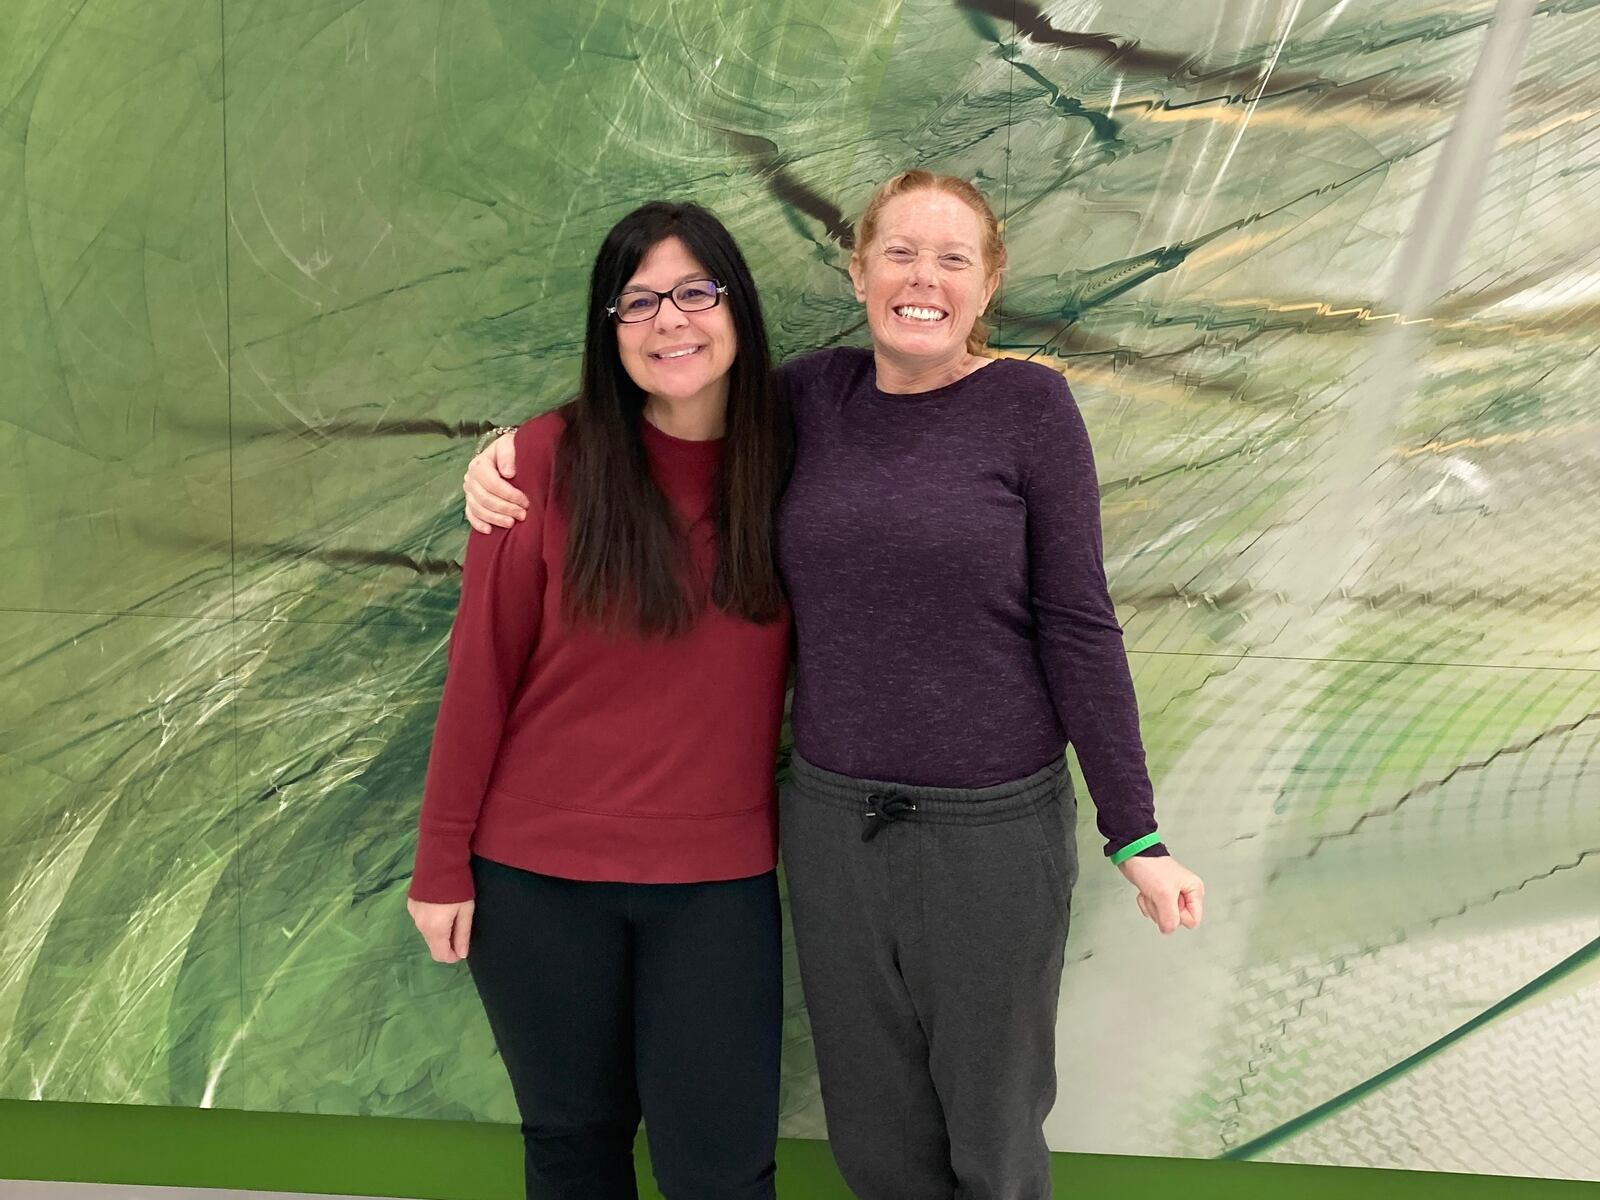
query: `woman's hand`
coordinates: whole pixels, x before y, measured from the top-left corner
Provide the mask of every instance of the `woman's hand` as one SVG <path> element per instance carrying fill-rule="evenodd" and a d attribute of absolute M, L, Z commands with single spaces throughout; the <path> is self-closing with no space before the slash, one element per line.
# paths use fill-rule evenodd
<path fill-rule="evenodd" d="M 434 960 L 446 963 L 453 963 L 465 958 L 468 952 L 475 902 L 471 900 L 453 903 L 431 903 L 408 898 L 407 909 L 423 937 Z"/>
<path fill-rule="evenodd" d="M 1137 904 L 1141 913 L 1153 921 L 1163 935 L 1171 934 L 1180 926 L 1192 929 L 1201 923 L 1204 886 L 1200 878 L 1170 856 L 1154 857 L 1133 856 L 1119 865 L 1119 870 L 1137 889 Z"/>
<path fill-rule="evenodd" d="M 466 517 L 473 529 L 481 533 L 488 533 L 494 525 L 508 528 L 527 516 L 528 497 L 506 481 L 515 475 L 514 433 L 506 433 L 472 459 L 464 478 L 463 490 L 466 497 Z"/>

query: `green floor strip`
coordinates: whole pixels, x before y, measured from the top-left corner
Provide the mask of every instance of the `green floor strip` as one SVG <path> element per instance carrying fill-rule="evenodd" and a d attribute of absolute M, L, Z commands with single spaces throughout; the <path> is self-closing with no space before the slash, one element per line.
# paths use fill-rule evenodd
<path fill-rule="evenodd" d="M 513 1127 L 469 1123 L 0 1100 L 0 1177 L 416 1197 L 425 1200 L 516 1200 L 521 1194 L 519 1137 Z M 1423 1200 L 1440 1196 L 1463 1200 L 1600 1200 L 1600 1184 L 1307 1166 L 1073 1154 L 1054 1156 L 1056 1191 L 1061 1199 L 1166 1197 L 1172 1200 L 1348 1200 Z M 779 1149 L 781 1200 L 850 1200 L 823 1142 L 787 1141 Z M 661 1200 L 655 1189 L 645 1186 L 642 1200 Z M 648 1165 L 640 1148 L 641 1178 L 648 1178 Z"/>

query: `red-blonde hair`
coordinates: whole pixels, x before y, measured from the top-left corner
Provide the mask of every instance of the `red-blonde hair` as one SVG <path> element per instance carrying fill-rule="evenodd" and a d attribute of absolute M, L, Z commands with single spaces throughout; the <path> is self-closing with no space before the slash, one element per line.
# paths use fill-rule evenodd
<path fill-rule="evenodd" d="M 851 256 L 857 260 L 876 237 L 878 220 L 885 205 L 896 197 L 920 190 L 940 191 L 953 195 L 968 205 L 979 218 L 984 228 L 982 250 L 987 279 L 999 274 L 1006 266 L 1006 253 L 999 222 L 983 194 L 970 182 L 955 176 L 933 173 L 919 168 L 898 173 L 878 187 L 868 202 L 856 227 L 856 241 Z M 987 326 L 980 312 L 967 339 L 967 351 L 973 354 L 984 354 L 987 348 Z"/>

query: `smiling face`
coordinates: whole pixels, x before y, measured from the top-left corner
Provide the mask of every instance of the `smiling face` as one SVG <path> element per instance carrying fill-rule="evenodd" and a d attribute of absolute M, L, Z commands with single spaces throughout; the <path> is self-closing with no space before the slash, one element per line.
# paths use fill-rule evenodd
<path fill-rule="evenodd" d="M 628 375 L 645 394 L 665 400 L 686 400 L 714 397 L 726 403 L 729 372 L 737 352 L 737 339 L 730 310 L 725 302 L 708 309 L 684 313 L 669 299 L 663 299 L 655 316 L 641 322 L 614 322 L 620 359 Z M 668 237 L 650 249 L 621 289 L 640 288 L 663 292 L 689 280 L 710 278 L 710 273 L 677 237 Z"/>
<path fill-rule="evenodd" d="M 965 359 L 968 334 L 989 303 L 999 278 L 984 258 L 985 231 L 982 219 L 966 202 L 947 192 L 923 188 L 893 197 L 880 210 L 872 242 L 853 254 L 849 268 L 857 299 L 864 304 L 876 351 L 912 369 Z"/>

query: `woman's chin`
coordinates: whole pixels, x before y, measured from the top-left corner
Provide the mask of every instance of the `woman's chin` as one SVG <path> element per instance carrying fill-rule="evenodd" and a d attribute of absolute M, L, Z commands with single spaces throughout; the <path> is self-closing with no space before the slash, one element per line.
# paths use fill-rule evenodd
<path fill-rule="evenodd" d="M 656 373 L 649 381 L 641 386 L 646 393 L 669 401 L 687 400 L 703 396 L 710 388 L 725 381 L 727 372 L 719 376 L 709 372 L 696 372 L 691 375 L 684 373 L 673 373 L 663 378 L 663 373 Z"/>
<path fill-rule="evenodd" d="M 680 379 L 661 381 L 652 393 L 664 399 L 675 400 L 685 400 L 701 395 L 714 380 L 708 379 L 696 381 L 687 381 Z"/>
<path fill-rule="evenodd" d="M 873 331 L 876 348 L 902 358 L 937 360 L 948 356 L 958 350 L 964 342 L 958 343 L 948 328 L 934 328 L 923 330 L 901 327 Z"/>

